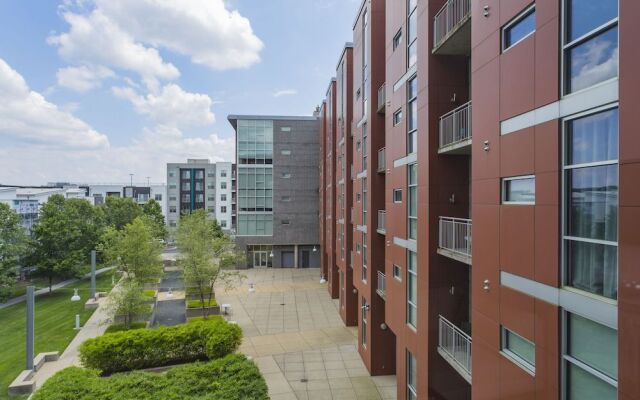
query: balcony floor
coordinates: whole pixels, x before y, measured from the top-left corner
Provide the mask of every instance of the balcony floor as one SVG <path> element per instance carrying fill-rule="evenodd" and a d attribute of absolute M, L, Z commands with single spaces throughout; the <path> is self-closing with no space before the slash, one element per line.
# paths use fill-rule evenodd
<path fill-rule="evenodd" d="M 437 253 L 441 255 L 455 260 L 469 265 L 470 267 L 472 264 L 472 260 L 471 256 L 466 255 L 462 252 L 457 252 L 449 249 L 439 248 L 438 247 L 437 252 Z"/>
<path fill-rule="evenodd" d="M 471 150 L 472 138 L 470 138 L 465 140 L 459 141 L 439 148 L 438 151 L 439 154 L 464 155 L 471 155 Z"/>
<path fill-rule="evenodd" d="M 445 40 L 441 42 L 438 46 L 433 48 L 432 53 L 438 55 L 470 55 L 471 51 L 471 15 L 469 14 L 466 18 L 461 21 L 448 35 Z"/>

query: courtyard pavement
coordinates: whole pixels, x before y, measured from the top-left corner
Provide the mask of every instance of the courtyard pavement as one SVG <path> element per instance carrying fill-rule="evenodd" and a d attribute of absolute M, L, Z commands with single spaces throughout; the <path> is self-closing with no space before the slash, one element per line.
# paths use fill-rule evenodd
<path fill-rule="evenodd" d="M 339 315 L 336 302 L 330 298 L 325 284 L 319 284 L 319 269 L 256 269 L 242 272 L 248 277 L 234 290 L 226 293 L 219 288 L 216 294 L 219 304 L 231 304 L 232 310 L 228 319 L 236 322 L 243 328 L 244 338 L 239 351 L 252 357 L 265 377 L 272 400 L 302 399 L 306 400 L 327 399 L 385 400 L 396 398 L 395 376 L 370 377 L 357 351 L 357 330 L 352 327 L 345 327 Z M 256 291 L 251 293 L 247 290 L 252 282 Z"/>

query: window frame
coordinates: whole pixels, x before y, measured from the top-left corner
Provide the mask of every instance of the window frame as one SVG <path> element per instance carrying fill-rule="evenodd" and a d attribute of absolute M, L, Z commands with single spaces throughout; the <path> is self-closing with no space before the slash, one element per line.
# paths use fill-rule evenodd
<path fill-rule="evenodd" d="M 532 14 L 536 14 L 535 3 L 526 8 L 513 18 L 501 28 L 501 52 L 504 53 L 515 46 L 523 41 L 536 32 L 535 20 L 534 23 L 534 29 L 530 32 L 518 40 L 514 42 L 510 45 L 506 47 L 506 32 L 525 19 Z"/>
<path fill-rule="evenodd" d="M 501 178 L 501 204 L 506 205 L 535 205 L 535 190 L 536 182 L 535 175 L 524 175 L 520 176 L 505 177 Z M 528 201 L 513 201 L 507 200 L 507 182 L 519 180 L 529 180 L 533 179 L 534 196 L 534 200 L 530 202 Z"/>
<path fill-rule="evenodd" d="M 417 287 L 418 272 L 417 267 L 418 269 L 417 253 L 410 250 L 406 250 L 406 272 L 407 276 L 406 293 L 406 308 L 405 312 L 406 314 L 405 318 L 407 326 L 414 330 L 417 330 L 418 316 L 418 302 L 417 289 L 415 295 L 415 302 L 410 299 L 409 293 L 412 280 L 413 279 L 417 280 L 416 281 L 416 285 Z M 415 309 L 415 320 L 413 321 L 410 320 L 409 308 L 412 307 Z M 415 263 L 410 262 L 411 254 L 415 254 Z M 409 279 L 411 274 L 413 278 Z"/>
<path fill-rule="evenodd" d="M 400 28 L 393 37 L 392 46 L 393 51 L 394 51 L 402 45 L 402 40 L 403 36 L 402 32 L 402 28 Z"/>
<path fill-rule="evenodd" d="M 417 381 L 417 376 L 409 372 L 412 371 L 414 364 L 415 364 L 416 375 L 417 375 L 417 361 L 415 357 L 407 348 L 406 353 L 406 372 L 405 374 L 406 378 L 406 382 L 407 394 L 406 396 L 407 400 L 416 399 L 418 398 L 416 385 Z M 412 384 L 410 381 L 411 376 L 414 382 Z"/>
<path fill-rule="evenodd" d="M 402 281 L 402 267 L 396 264 L 393 264 L 392 268 L 392 272 L 393 278 L 400 282 Z"/>
<path fill-rule="evenodd" d="M 505 327 L 506 326 L 501 326 L 501 337 L 500 335 L 501 341 L 500 346 L 501 350 L 500 353 L 508 359 L 531 375 L 535 377 L 535 355 L 536 347 L 535 343 L 531 341 L 520 335 L 514 331 Z M 533 364 L 517 353 L 513 351 L 507 347 L 508 341 L 508 335 L 514 335 L 531 345 L 533 348 L 534 356 L 534 360 Z"/>
<path fill-rule="evenodd" d="M 403 199 L 402 198 L 402 189 L 400 188 L 397 188 L 393 189 L 393 201 L 395 204 L 399 204 L 402 203 Z M 398 199 L 399 196 L 399 201 Z"/>
<path fill-rule="evenodd" d="M 393 113 L 392 124 L 394 127 L 400 125 L 400 124 L 402 121 L 403 112 L 401 107 L 398 109 Z"/>

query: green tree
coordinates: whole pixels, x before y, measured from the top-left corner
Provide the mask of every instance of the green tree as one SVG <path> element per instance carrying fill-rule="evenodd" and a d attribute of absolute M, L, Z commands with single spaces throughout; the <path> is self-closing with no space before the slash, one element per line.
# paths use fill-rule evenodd
<path fill-rule="evenodd" d="M 107 225 L 114 227 L 119 230 L 124 228 L 128 224 L 132 222 L 136 218 L 142 214 L 142 210 L 140 206 L 134 202 L 132 198 L 122 198 L 113 196 L 109 196 L 101 207 L 104 211 Z"/>
<path fill-rule="evenodd" d="M 162 245 L 153 237 L 153 228 L 146 217 L 138 217 L 125 226 L 122 230 L 118 230 L 114 227 L 109 227 L 103 235 L 100 249 L 107 261 L 115 263 L 129 281 L 134 279 L 141 283 L 160 276 L 162 272 L 162 263 L 161 259 Z"/>
<path fill-rule="evenodd" d="M 19 260 L 25 253 L 27 248 L 28 238 L 24 229 L 20 224 L 20 216 L 6 204 L 0 202 L 0 301 L 4 301 L 9 293 L 9 289 L 15 284 L 18 270 L 18 264 Z"/>
<path fill-rule="evenodd" d="M 167 230 L 166 228 L 164 214 L 163 216 L 161 205 L 152 198 L 143 205 L 142 210 L 143 215 L 147 217 L 153 224 L 153 233 L 155 238 L 160 239 L 165 239 L 167 235 Z"/>
<path fill-rule="evenodd" d="M 134 280 L 124 280 L 121 284 L 114 289 L 109 296 L 107 307 L 107 311 L 113 322 L 118 323 L 121 321 L 125 328 L 129 329 L 134 321 L 135 323 L 138 316 L 148 313 L 150 309 L 143 294 L 142 288 L 138 282 Z"/>
<path fill-rule="evenodd" d="M 208 308 L 215 297 L 215 288 L 216 284 L 223 286 L 227 290 L 232 288 L 242 280 L 243 276 L 237 271 L 230 270 L 241 257 L 235 250 L 234 243 L 229 236 L 223 234 L 215 220 L 208 218 L 205 210 L 198 210 L 181 218 L 177 234 L 177 245 L 181 255 L 181 261 L 186 287 L 194 289 L 199 296 L 204 318 L 208 318 Z"/>
<path fill-rule="evenodd" d="M 31 259 L 37 266 L 36 274 L 48 278 L 50 292 L 53 279 L 57 277 L 61 278 L 76 277 L 81 275 L 83 267 L 89 262 L 90 253 L 97 245 L 104 229 L 104 216 L 101 211 L 83 199 L 66 199 L 61 195 L 52 195 L 41 209 L 38 222 L 34 227 L 33 234 L 35 242 L 35 248 Z"/>

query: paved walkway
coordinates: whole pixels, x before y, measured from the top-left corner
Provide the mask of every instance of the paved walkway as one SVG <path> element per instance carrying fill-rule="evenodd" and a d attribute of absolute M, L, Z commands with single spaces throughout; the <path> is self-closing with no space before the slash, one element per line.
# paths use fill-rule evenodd
<path fill-rule="evenodd" d="M 4 303 L 0 303 L 0 309 L 2 309 L 21 302 L 26 300 L 26 295 L 23 295 L 10 299 Z M 52 285 L 52 291 L 59 289 L 79 281 L 79 279 L 75 278 L 60 282 L 56 284 Z M 48 293 L 50 288 L 46 287 L 35 291 L 35 296 Z M 107 271 L 114 269 L 114 267 L 106 267 L 101 269 L 96 270 L 96 275 L 100 274 Z M 88 278 L 91 276 L 91 272 L 84 275 L 84 278 Z"/>
<path fill-rule="evenodd" d="M 232 314 L 228 319 L 238 322 L 243 329 L 244 339 L 239 351 L 253 357 L 261 370 L 269 387 L 269 394 L 272 400 L 302 399 L 306 400 L 325 399 L 384 400 L 396 398 L 395 376 L 370 377 L 357 351 L 357 332 L 355 328 L 345 327 L 339 315 L 336 303 L 330 298 L 325 285 L 319 283 L 319 269 L 264 269 L 243 271 L 247 278 L 240 287 L 227 293 L 220 289 L 217 293 L 217 302 L 232 304 Z M 248 292 L 250 282 L 254 284 L 256 291 L 252 293 Z"/>

